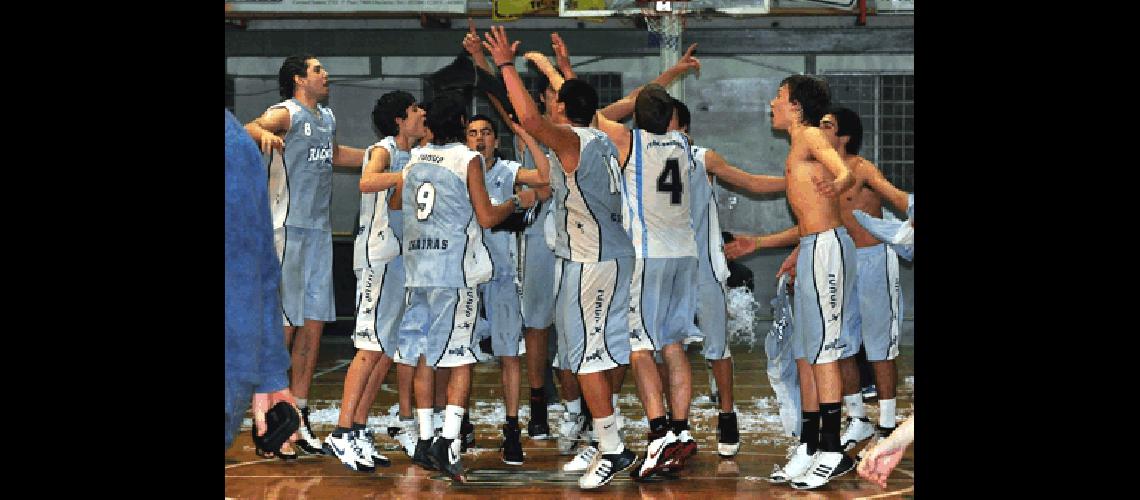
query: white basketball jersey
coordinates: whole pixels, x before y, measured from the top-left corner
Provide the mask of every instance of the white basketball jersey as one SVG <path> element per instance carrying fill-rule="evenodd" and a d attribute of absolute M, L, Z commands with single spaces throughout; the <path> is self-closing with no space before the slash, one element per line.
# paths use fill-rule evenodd
<path fill-rule="evenodd" d="M 385 262 L 400 254 L 400 245 L 399 240 L 390 227 L 388 203 L 390 189 L 371 193 L 361 193 L 360 213 L 356 238 L 354 242 L 354 269 L 362 269 Z M 389 153 L 390 162 L 397 161 L 396 151 L 398 150 L 394 137 L 389 136 L 367 148 L 364 153 L 362 169 L 367 166 L 376 148 L 385 148 Z M 385 172 L 391 170 L 386 167 Z"/>
<path fill-rule="evenodd" d="M 631 239 L 638 258 L 697 257 L 697 247 L 691 222 L 690 193 L 691 171 L 694 167 L 688 141 L 684 135 L 675 131 L 660 135 L 634 128 L 631 132 L 631 151 L 623 172 L 626 215 L 623 219 L 624 226 Z"/>

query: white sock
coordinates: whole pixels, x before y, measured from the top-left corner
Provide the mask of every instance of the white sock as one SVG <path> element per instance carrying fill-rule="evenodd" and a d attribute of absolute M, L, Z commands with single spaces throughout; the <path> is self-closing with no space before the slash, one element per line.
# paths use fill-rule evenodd
<path fill-rule="evenodd" d="M 624 449 L 623 443 L 618 432 L 618 427 L 616 421 L 616 415 L 612 414 L 604 418 L 593 418 L 594 433 L 598 442 L 598 448 L 600 453 L 607 454 L 621 453 Z"/>
<path fill-rule="evenodd" d="M 614 393 L 611 397 L 612 406 L 615 410 L 615 412 L 617 411 L 618 407 L 618 403 L 619 395 Z"/>
<path fill-rule="evenodd" d="M 295 398 L 297 403 L 298 408 L 306 408 L 307 406 L 307 398 Z"/>
<path fill-rule="evenodd" d="M 448 405 L 444 411 L 444 421 L 441 436 L 446 439 L 455 439 L 459 436 L 461 425 L 466 409 L 460 406 Z"/>
<path fill-rule="evenodd" d="M 894 428 L 896 425 L 896 399 L 888 399 L 890 400 L 879 399 L 880 413 L 879 426 L 886 428 Z"/>
<path fill-rule="evenodd" d="M 863 403 L 861 393 L 855 393 L 857 394 L 843 396 L 843 398 L 849 417 L 857 418 L 858 417 L 866 417 L 865 409 Z"/>
<path fill-rule="evenodd" d="M 419 439 L 431 439 L 434 435 L 434 429 L 432 425 L 432 408 L 417 408 L 415 411 L 417 416 L 419 431 Z"/>
<path fill-rule="evenodd" d="M 567 412 L 577 414 L 581 414 L 581 408 L 582 402 L 581 398 L 570 401 L 563 401 Z"/>

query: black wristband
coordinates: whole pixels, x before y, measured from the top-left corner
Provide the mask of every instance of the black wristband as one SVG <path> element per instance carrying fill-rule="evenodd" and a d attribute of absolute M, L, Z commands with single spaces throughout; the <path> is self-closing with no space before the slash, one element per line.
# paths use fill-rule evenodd
<path fill-rule="evenodd" d="M 498 63 L 497 68 L 501 69 L 502 68 L 505 66 L 514 66 L 514 62 L 504 62 L 506 63 L 499 64 Z"/>

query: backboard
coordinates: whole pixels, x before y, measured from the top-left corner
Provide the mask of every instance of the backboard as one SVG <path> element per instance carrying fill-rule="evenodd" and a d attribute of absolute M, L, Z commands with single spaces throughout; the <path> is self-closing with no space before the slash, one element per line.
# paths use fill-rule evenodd
<path fill-rule="evenodd" d="M 563 17 L 601 17 L 638 15 L 642 13 L 642 6 L 638 4 L 636 0 L 559 0 L 559 15 Z M 684 7 L 689 12 L 702 11 L 711 9 L 721 13 L 733 15 L 759 15 L 768 13 L 770 0 L 693 0 L 686 2 L 676 2 Z"/>

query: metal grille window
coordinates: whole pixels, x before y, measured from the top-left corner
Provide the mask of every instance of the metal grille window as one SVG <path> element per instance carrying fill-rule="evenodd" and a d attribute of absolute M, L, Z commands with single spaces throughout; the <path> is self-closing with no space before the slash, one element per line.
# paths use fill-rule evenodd
<path fill-rule="evenodd" d="M 828 81 L 833 102 L 848 107 L 860 115 L 864 129 L 863 144 L 861 154 L 876 164 L 890 182 L 904 191 L 914 192 L 914 94 L 914 76 L 907 74 L 876 74 L 831 74 L 821 75 Z"/>

